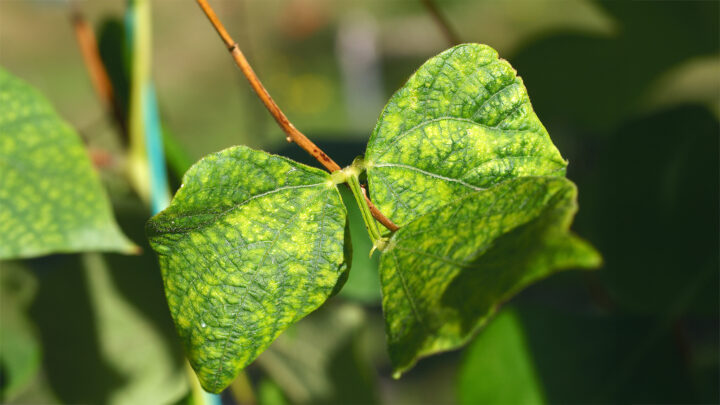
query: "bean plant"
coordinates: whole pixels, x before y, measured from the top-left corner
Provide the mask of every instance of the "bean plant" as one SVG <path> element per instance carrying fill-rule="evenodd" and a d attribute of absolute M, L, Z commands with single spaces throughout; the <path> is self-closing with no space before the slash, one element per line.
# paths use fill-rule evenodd
<path fill-rule="evenodd" d="M 343 169 L 289 123 L 252 71 L 249 64 L 205 1 L 199 1 L 250 83 L 288 135 L 329 169 L 330 173 L 291 160 L 243 146 L 232 147 L 203 158 L 188 170 L 169 207 L 147 222 L 147 235 L 159 258 L 169 307 L 192 367 L 206 391 L 219 393 L 287 328 L 321 306 L 342 288 L 350 270 L 352 252 L 347 215 L 338 187 L 348 185 L 360 209 L 373 247 L 369 254 L 379 250 L 382 300 L 388 348 L 396 379 L 423 357 L 462 346 L 487 323 L 499 306 L 524 287 L 562 269 L 598 267 L 601 258 L 592 246 L 568 231 L 577 208 L 577 189 L 565 176 L 567 164 L 533 110 L 524 83 L 509 63 L 486 44 L 460 44 L 426 61 L 388 101 L 370 137 L 365 154 Z"/>
<path fill-rule="evenodd" d="M 387 345 L 396 379 L 424 357 L 463 346 L 493 317 L 499 306 L 527 286 L 560 270 L 596 268 L 602 260 L 596 249 L 569 231 L 577 206 L 577 187 L 565 177 L 568 162 L 563 158 L 531 106 L 526 87 L 514 69 L 489 46 L 473 43 L 457 45 L 427 60 L 387 102 L 370 137 L 364 154 L 344 169 L 291 124 L 261 84 L 247 60 L 204 0 L 198 1 L 253 88 L 291 140 L 315 157 L 326 171 L 244 146 L 235 146 L 202 158 L 185 173 L 181 186 L 168 207 L 148 221 L 145 232 L 159 259 L 168 306 L 190 363 L 205 390 L 219 394 L 287 328 L 315 310 L 341 290 L 350 270 L 351 254 L 378 255 Z M 76 133 L 55 112 L 43 96 L 12 74 L 0 69 L 0 174 L 0 259 L 27 258 L 46 254 L 96 250 L 132 253 L 138 249 L 118 230 L 107 198 Z M 338 187 L 350 188 L 374 247 L 369 251 L 352 252 L 348 215 Z"/>

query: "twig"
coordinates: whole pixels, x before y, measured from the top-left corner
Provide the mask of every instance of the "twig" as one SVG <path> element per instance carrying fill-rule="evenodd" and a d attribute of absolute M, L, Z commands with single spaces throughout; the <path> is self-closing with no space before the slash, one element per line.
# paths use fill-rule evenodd
<path fill-rule="evenodd" d="M 74 10 L 72 16 L 72 22 L 77 42 L 79 46 L 83 59 L 85 65 L 87 69 L 93 86 L 98 96 L 104 104 L 107 111 L 112 115 L 122 134 L 124 140 L 127 136 L 127 126 L 120 108 L 115 97 L 112 83 L 100 56 L 96 38 L 93 30 L 88 23 L 79 10 Z"/>
<path fill-rule="evenodd" d="M 276 121 L 287 135 L 288 141 L 294 142 L 310 154 L 331 172 L 341 170 L 340 166 L 335 162 L 303 134 L 293 126 L 266 90 L 255 73 L 237 44 L 230 36 L 211 7 L 206 0 L 196 0 L 220 36 L 227 47 L 236 63 L 258 96 Z"/>
<path fill-rule="evenodd" d="M 286 134 L 288 142 L 294 142 L 317 160 L 330 172 L 341 170 L 340 166 L 302 133 L 294 127 L 275 102 L 262 84 L 237 44 L 230 36 L 209 4 L 206 0 L 196 0 L 199 5 L 225 44 L 236 63 L 258 96 L 270 113 Z M 365 196 L 374 218 L 391 231 L 395 231 L 399 228 L 375 207 L 369 199 Z"/>
<path fill-rule="evenodd" d="M 449 44 L 449 45 L 453 46 L 462 43 L 456 31 L 452 27 L 446 17 L 444 16 L 435 3 L 434 0 L 421 0 L 421 1 L 433 19 L 441 29 Z"/>

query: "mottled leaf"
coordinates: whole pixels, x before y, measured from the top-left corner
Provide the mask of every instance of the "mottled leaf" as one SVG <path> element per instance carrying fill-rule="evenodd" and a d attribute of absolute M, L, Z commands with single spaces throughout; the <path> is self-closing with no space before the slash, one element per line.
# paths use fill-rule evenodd
<path fill-rule="evenodd" d="M 280 157 L 243 147 L 233 147 L 202 159 L 185 174 L 183 185 L 168 208 L 150 220 L 147 229 L 151 244 L 159 256 L 169 306 L 190 361 L 205 389 L 217 393 L 229 384 L 241 369 L 251 362 L 287 327 L 317 308 L 340 287 L 347 274 L 350 252 L 346 229 L 346 211 L 338 191 L 327 173 Z"/>
<path fill-rule="evenodd" d="M 378 207 L 400 226 L 405 225 L 413 219 L 461 196 L 515 177 L 532 176 L 564 175 L 566 163 L 553 144 L 547 132 L 533 111 L 523 82 L 507 61 L 498 58 L 496 51 L 486 45 L 464 44 L 450 49 L 427 61 L 389 101 L 380 118 L 368 144 L 366 155 L 368 181 L 373 200 Z"/>
<path fill-rule="evenodd" d="M 137 248 L 122 234 L 113 218 L 109 202 L 80 140 L 74 130 L 59 117 L 46 99 L 28 85 L 0 68 L 0 179 L 0 259 L 32 257 L 51 253 L 99 250 L 129 253 Z"/>
<path fill-rule="evenodd" d="M 391 237 L 388 248 L 382 254 L 380 268 L 383 287 L 383 303 L 390 354 L 396 377 L 412 366 L 419 357 L 459 347 L 484 325 L 499 305 L 527 285 L 559 270 L 580 267 L 597 267 L 601 258 L 590 245 L 569 233 L 568 229 L 577 208 L 575 185 L 562 177 L 527 177 L 506 181 L 486 190 L 471 193 L 443 207 L 423 215 L 399 230 Z"/>

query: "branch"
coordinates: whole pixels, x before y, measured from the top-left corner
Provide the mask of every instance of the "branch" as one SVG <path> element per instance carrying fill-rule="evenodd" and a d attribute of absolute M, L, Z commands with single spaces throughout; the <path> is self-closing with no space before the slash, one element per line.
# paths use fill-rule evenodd
<path fill-rule="evenodd" d="M 113 117 L 121 132 L 121 136 L 125 141 L 127 137 L 127 126 L 121 109 L 114 95 L 113 86 L 106 69 L 101 59 L 95 35 L 87 21 L 79 10 L 75 10 L 72 15 L 72 22 L 77 42 L 79 46 L 83 59 L 85 65 L 87 69 L 93 86 L 98 96 L 104 104 L 106 109 Z"/>
<path fill-rule="evenodd" d="M 196 0 L 220 36 L 227 47 L 236 63 L 260 99 L 273 117 L 287 135 L 289 141 L 297 144 L 316 159 L 331 172 L 341 170 L 340 166 L 329 157 L 318 147 L 303 134 L 293 126 L 274 101 L 260 81 L 242 52 L 240 50 L 238 45 L 230 36 L 207 1 L 208 0 Z"/>
<path fill-rule="evenodd" d="M 341 170 L 340 166 L 301 132 L 295 128 L 269 94 L 257 76 L 237 44 L 231 37 L 209 4 L 206 0 L 196 0 L 199 5 L 223 41 L 238 66 L 255 92 L 273 117 L 286 134 L 288 142 L 294 142 L 317 160 L 330 172 Z M 365 196 L 374 218 L 391 231 L 395 231 L 399 228 L 375 207 L 369 199 Z"/>
<path fill-rule="evenodd" d="M 441 12 L 434 1 L 435 0 L 420 0 L 442 31 L 448 42 L 451 46 L 457 45 L 462 42 L 456 32 L 452 27 L 447 19 Z"/>

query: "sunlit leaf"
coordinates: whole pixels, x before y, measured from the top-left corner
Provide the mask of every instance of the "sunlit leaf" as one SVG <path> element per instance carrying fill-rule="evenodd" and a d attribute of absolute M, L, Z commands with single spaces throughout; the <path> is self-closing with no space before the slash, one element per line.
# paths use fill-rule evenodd
<path fill-rule="evenodd" d="M 420 357 L 456 348 L 466 343 L 473 334 L 486 323 L 497 307 L 527 285 L 560 270 L 580 267 L 591 268 L 599 265 L 600 257 L 591 246 L 567 231 L 577 208 L 575 185 L 562 177 L 529 177 L 509 180 L 487 190 L 475 192 L 420 217 L 395 233 L 381 257 L 380 269 L 383 288 L 383 304 L 390 355 L 397 376 L 411 367 Z"/>
<path fill-rule="evenodd" d="M 202 159 L 185 174 L 183 185 L 168 208 L 150 220 L 147 229 L 151 244 L 158 253 L 170 309 L 191 363 L 205 390 L 219 392 L 230 383 L 240 370 L 250 363 L 287 327 L 317 308 L 340 287 L 347 274 L 350 253 L 346 241 L 346 210 L 337 189 L 327 173 L 280 157 L 243 147 L 233 147 Z"/>
<path fill-rule="evenodd" d="M 564 175 L 566 163 L 553 144 L 547 132 L 533 111 L 524 84 L 510 64 L 500 58 L 492 48 L 477 44 L 463 44 L 450 49 L 427 61 L 391 99 L 385 108 L 369 141 L 366 156 L 368 179 L 373 200 L 378 207 L 400 226 L 415 218 L 457 198 L 515 177 L 530 176 Z"/>
<path fill-rule="evenodd" d="M 126 253 L 133 252 L 136 248 L 121 232 L 112 216 L 110 204 L 95 173 L 85 149 L 75 131 L 59 117 L 42 95 L 21 80 L 0 69 L 0 176 L 0 259 L 31 257 L 60 252 L 75 252 L 93 250 L 113 251 Z"/>

